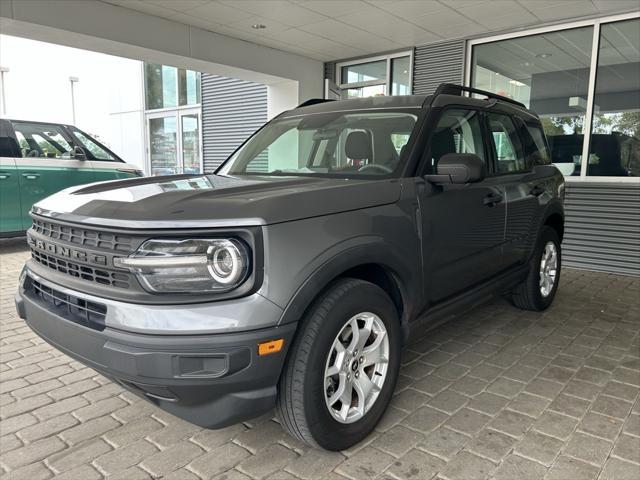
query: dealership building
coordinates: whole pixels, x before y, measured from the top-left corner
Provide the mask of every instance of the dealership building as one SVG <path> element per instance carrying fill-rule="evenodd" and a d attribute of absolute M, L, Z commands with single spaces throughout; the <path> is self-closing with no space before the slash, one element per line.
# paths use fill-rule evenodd
<path fill-rule="evenodd" d="M 190 153 L 178 147 L 180 170 L 212 172 L 238 144 L 265 121 L 311 97 L 352 98 L 379 95 L 431 94 L 442 82 L 459 83 L 507 96 L 525 104 L 540 116 L 548 138 L 552 160 L 566 177 L 566 231 L 563 245 L 565 266 L 640 276 L 640 7 L 638 1 L 616 0 L 527 1 L 452 0 L 448 1 L 214 1 L 210 0 L 147 2 L 107 1 L 12 1 L 1 2 L 0 17 L 3 33 L 59 43 L 138 59 L 145 62 L 144 81 L 147 97 L 145 112 L 149 150 L 148 173 L 163 173 L 166 148 L 163 128 L 180 132 L 175 141 L 191 147 Z M 163 88 L 177 89 L 169 104 L 163 104 Z"/>

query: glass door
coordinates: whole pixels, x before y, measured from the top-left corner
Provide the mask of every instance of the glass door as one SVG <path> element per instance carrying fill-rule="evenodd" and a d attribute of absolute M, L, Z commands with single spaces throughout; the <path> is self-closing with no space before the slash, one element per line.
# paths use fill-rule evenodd
<path fill-rule="evenodd" d="M 184 113 L 180 115 L 181 146 L 183 173 L 196 174 L 201 172 L 200 132 L 199 123 L 200 113 Z"/>
<path fill-rule="evenodd" d="M 200 173 L 202 169 L 202 159 L 200 135 L 200 109 L 184 109 L 159 112 L 147 115 L 148 121 L 148 146 L 151 176 L 168 175 L 186 173 Z"/>

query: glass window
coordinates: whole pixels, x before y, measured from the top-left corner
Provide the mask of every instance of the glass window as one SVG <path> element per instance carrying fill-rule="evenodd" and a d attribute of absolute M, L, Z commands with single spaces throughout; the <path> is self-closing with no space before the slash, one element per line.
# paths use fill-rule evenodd
<path fill-rule="evenodd" d="M 145 70 L 146 107 L 148 110 L 155 109 L 177 107 L 177 68 L 169 66 L 145 63 Z"/>
<path fill-rule="evenodd" d="M 115 157 L 90 137 L 86 134 L 76 129 L 72 129 L 73 134 L 81 145 L 90 152 L 94 159 L 99 160 L 113 161 Z"/>
<path fill-rule="evenodd" d="M 341 83 L 345 84 L 350 83 L 356 83 L 380 80 L 386 83 L 387 73 L 387 64 L 386 60 L 381 60 L 372 62 L 357 64 L 343 67 L 342 72 Z"/>
<path fill-rule="evenodd" d="M 391 54 L 381 59 L 372 61 L 340 66 L 338 76 L 343 99 L 390 95 L 411 95 L 411 56 L 402 54 Z"/>
<path fill-rule="evenodd" d="M 565 164 L 560 167 L 565 173 L 579 175 L 582 149 L 590 67 L 593 26 L 521 37 L 473 46 L 472 86 L 506 96 L 522 102 L 539 115 L 550 145 L 552 161 L 557 164 Z"/>
<path fill-rule="evenodd" d="M 257 173 L 276 175 L 311 175 L 347 177 L 365 175 L 392 175 L 396 170 L 402 158 L 391 136 L 400 132 L 410 137 L 417 119 L 416 115 L 399 111 L 379 112 L 341 112 L 280 119 L 272 122 L 253 136 L 221 169 L 220 174 L 237 175 Z"/>
<path fill-rule="evenodd" d="M 526 154 L 531 157 L 528 162 L 531 164 L 536 164 L 543 165 L 551 163 L 551 158 L 548 149 L 543 130 L 536 125 L 526 124 L 526 131 L 524 137 L 526 142 L 530 142 L 526 146 Z"/>
<path fill-rule="evenodd" d="M 362 98 L 376 96 L 382 96 L 386 95 L 386 85 L 373 85 L 375 86 L 370 86 L 354 88 L 350 88 L 346 90 L 347 95 L 347 99 L 356 98 Z"/>
<path fill-rule="evenodd" d="M 176 116 L 170 116 L 166 117 L 149 119 L 149 131 L 151 170 L 152 175 L 167 175 L 180 173 L 179 170 L 177 152 L 177 121 Z"/>
<path fill-rule="evenodd" d="M 393 95 L 409 95 L 411 92 L 410 77 L 410 57 L 401 57 L 391 59 L 391 86 L 392 84 L 391 93 Z"/>
<path fill-rule="evenodd" d="M 488 117 L 493 140 L 493 144 L 496 152 L 497 168 L 497 173 L 513 173 L 526 170 L 527 168 L 517 130 L 513 121 L 509 116 L 494 114 L 489 114 Z"/>
<path fill-rule="evenodd" d="M 475 110 L 451 109 L 444 112 L 438 123 L 431 139 L 430 147 L 430 169 L 428 173 L 435 173 L 437 164 L 441 157 L 446 154 L 453 153 L 472 153 L 478 155 L 483 161 L 485 159 L 481 125 L 479 113 Z"/>
<path fill-rule="evenodd" d="M 181 69 L 178 70 L 179 92 L 179 106 L 188 105 L 200 104 L 200 73 L 194 71 Z"/>
<path fill-rule="evenodd" d="M 200 141 L 199 128 L 199 114 L 181 115 L 182 154 L 183 158 L 183 173 L 192 174 L 200 173 L 200 149 L 199 145 Z"/>
<path fill-rule="evenodd" d="M 594 111 L 587 169 L 587 175 L 598 176 L 640 176 L 640 18 L 626 21 L 601 25 L 594 103 Z"/>
<path fill-rule="evenodd" d="M 69 143 L 65 134 L 60 126 L 49 124 L 44 124 L 20 122 L 14 122 L 14 126 L 21 151 L 23 157 L 68 158 L 73 158 L 73 148 Z"/>

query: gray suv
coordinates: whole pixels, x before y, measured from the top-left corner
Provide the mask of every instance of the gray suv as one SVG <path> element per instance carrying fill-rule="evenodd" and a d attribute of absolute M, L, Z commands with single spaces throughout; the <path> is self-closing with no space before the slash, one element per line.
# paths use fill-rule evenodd
<path fill-rule="evenodd" d="M 550 162 L 547 143 L 538 117 L 516 101 L 473 89 L 446 84 L 429 96 L 382 97 L 341 101 L 312 100 L 273 119 L 246 141 L 214 174 L 131 179 L 72 187 L 39 202 L 32 209 L 33 226 L 27 234 L 32 256 L 24 267 L 16 300 L 18 314 L 47 342 L 171 413 L 203 427 L 220 428 L 275 409 L 286 431 L 308 444 L 332 450 L 346 449 L 370 434 L 390 402 L 398 376 L 402 345 L 421 337 L 441 321 L 495 295 L 508 295 L 517 307 L 541 312 L 552 303 L 560 279 L 564 178 Z"/>

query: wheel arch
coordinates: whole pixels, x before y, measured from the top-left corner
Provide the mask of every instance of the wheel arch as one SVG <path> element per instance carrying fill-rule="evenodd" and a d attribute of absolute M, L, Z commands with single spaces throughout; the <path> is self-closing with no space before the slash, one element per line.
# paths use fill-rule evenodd
<path fill-rule="evenodd" d="M 294 295 L 285 308 L 279 324 L 284 324 L 299 321 L 317 299 L 337 280 L 341 278 L 355 278 L 373 283 L 383 289 L 390 297 L 397 309 L 404 337 L 408 336 L 408 326 L 412 311 L 412 298 L 413 293 L 409 290 L 411 269 L 400 261 L 399 256 L 392 253 L 389 248 L 379 244 L 350 249 L 334 257 L 312 273 Z"/>

